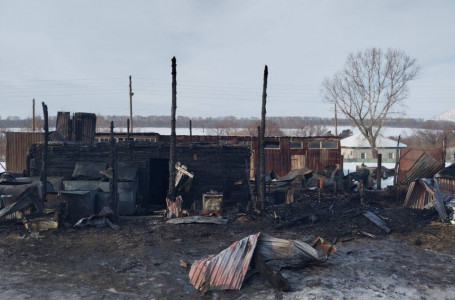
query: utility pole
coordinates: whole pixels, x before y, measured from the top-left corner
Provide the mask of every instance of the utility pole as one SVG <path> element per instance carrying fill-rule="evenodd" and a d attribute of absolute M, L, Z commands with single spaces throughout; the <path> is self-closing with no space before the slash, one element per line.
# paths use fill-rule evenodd
<path fill-rule="evenodd" d="M 35 132 L 35 100 L 33 97 L 32 106 L 32 131 Z"/>
<path fill-rule="evenodd" d="M 264 71 L 263 87 L 262 102 L 260 134 L 259 147 L 259 183 L 258 190 L 260 206 L 261 211 L 263 212 L 266 195 L 265 170 L 265 143 L 266 121 L 266 108 L 267 90 L 268 68 L 266 64 Z"/>
<path fill-rule="evenodd" d="M 338 136 L 337 121 L 337 106 L 336 101 L 334 106 L 335 120 L 335 136 Z"/>
<path fill-rule="evenodd" d="M 130 128 L 132 133 L 133 131 L 133 127 L 132 104 L 132 96 L 135 94 L 132 91 L 132 78 L 130 74 L 129 79 L 129 89 L 130 107 Z"/>

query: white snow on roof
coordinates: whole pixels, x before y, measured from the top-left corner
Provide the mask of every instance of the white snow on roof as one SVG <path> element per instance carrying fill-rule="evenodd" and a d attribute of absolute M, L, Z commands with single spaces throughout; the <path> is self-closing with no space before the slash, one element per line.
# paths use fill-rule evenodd
<path fill-rule="evenodd" d="M 364 138 L 362 134 L 358 133 L 346 138 L 345 138 L 340 141 L 341 147 L 352 148 L 370 148 L 370 145 L 368 141 Z M 397 141 L 379 135 L 376 142 L 377 148 L 384 148 L 391 147 L 396 148 L 397 144 Z M 399 148 L 403 148 L 401 147 L 406 147 L 406 145 L 400 142 Z"/>
<path fill-rule="evenodd" d="M 455 122 L 455 109 L 452 110 L 448 111 L 447 111 L 428 120 L 437 121 L 444 121 Z"/>

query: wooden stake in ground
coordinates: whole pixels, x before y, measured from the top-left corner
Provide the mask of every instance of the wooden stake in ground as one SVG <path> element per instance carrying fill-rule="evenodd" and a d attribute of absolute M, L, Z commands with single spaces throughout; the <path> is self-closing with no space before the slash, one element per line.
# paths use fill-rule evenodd
<path fill-rule="evenodd" d="M 400 185 L 398 181 L 399 162 L 400 156 L 400 151 L 399 147 L 401 135 L 399 135 L 397 143 L 396 152 L 395 173 L 394 171 L 394 185 L 396 192 L 396 201 L 399 202 L 400 200 Z"/>
<path fill-rule="evenodd" d="M 266 194 L 265 171 L 265 142 L 266 120 L 266 107 L 267 91 L 268 69 L 267 64 L 264 69 L 263 90 L 262 99 L 261 122 L 261 126 L 259 144 L 259 184 L 258 186 L 259 204 L 261 212 L 264 208 Z"/>
<path fill-rule="evenodd" d="M 132 104 L 132 96 L 135 94 L 132 91 L 132 78 L 130 74 L 129 79 L 129 88 L 130 108 L 130 128 L 132 133 L 133 131 L 133 121 Z"/>
<path fill-rule="evenodd" d="M 380 190 L 381 188 L 382 170 L 382 154 L 379 154 L 378 152 L 377 163 L 377 172 L 376 176 L 377 184 L 377 190 Z"/>
<path fill-rule="evenodd" d="M 176 107 L 177 109 L 176 100 L 177 89 L 176 72 L 176 59 L 174 56 L 172 59 L 172 95 L 171 118 L 171 132 L 170 143 L 169 166 L 169 177 L 168 196 L 169 200 L 173 202 L 175 201 L 175 179 L 176 175 L 175 166 L 175 159 L 176 137 Z"/>
<path fill-rule="evenodd" d="M 47 188 L 47 182 L 48 160 L 48 142 L 49 138 L 48 117 L 48 110 L 47 106 L 43 101 L 42 103 L 43 110 L 44 124 L 44 139 L 43 148 L 42 163 L 42 167 L 40 176 L 41 186 L 42 196 L 42 200 L 44 201 L 46 200 Z"/>

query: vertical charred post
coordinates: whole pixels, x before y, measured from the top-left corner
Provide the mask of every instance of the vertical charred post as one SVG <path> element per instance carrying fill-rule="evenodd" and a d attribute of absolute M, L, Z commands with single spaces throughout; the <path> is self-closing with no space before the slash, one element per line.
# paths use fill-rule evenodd
<path fill-rule="evenodd" d="M 47 106 L 43 101 L 42 104 L 43 109 L 44 125 L 44 141 L 43 146 L 42 163 L 42 167 L 40 177 L 41 184 L 42 200 L 44 201 L 46 200 L 47 188 L 47 183 L 48 161 L 48 143 L 49 137 L 48 116 L 48 110 Z"/>
<path fill-rule="evenodd" d="M 377 174 L 376 172 L 377 189 L 380 190 L 381 188 L 382 170 L 382 154 L 378 153 L 377 160 L 377 170 L 376 168 Z"/>
<path fill-rule="evenodd" d="M 130 111 L 130 119 L 131 125 L 130 123 L 131 131 L 133 131 L 133 123 L 132 102 L 132 98 L 134 94 L 132 91 L 132 78 L 130 74 L 129 79 L 129 89 Z"/>
<path fill-rule="evenodd" d="M 259 186 L 258 190 L 260 206 L 260 209 L 263 210 L 265 201 L 266 194 L 265 171 L 265 143 L 266 121 L 266 107 L 267 91 L 268 69 L 267 64 L 264 70 L 263 89 L 262 100 L 261 121 L 261 125 L 259 145 Z"/>
<path fill-rule="evenodd" d="M 127 141 L 131 140 L 130 139 L 130 119 L 127 119 Z"/>
<path fill-rule="evenodd" d="M 36 125 L 35 118 L 35 100 L 33 97 L 32 104 L 32 131 L 35 132 L 35 123 Z"/>
<path fill-rule="evenodd" d="M 176 69 L 176 59 L 174 56 L 172 59 L 172 95 L 171 118 L 171 128 L 170 147 L 169 170 L 169 178 L 168 197 L 171 202 L 175 201 L 175 178 L 176 177 L 175 164 L 176 132 L 175 128 L 176 126 L 176 109 L 177 105 L 176 104 L 177 92 Z"/>
<path fill-rule="evenodd" d="M 191 144 L 193 142 L 192 133 L 192 122 L 193 121 L 189 120 L 189 128 L 190 140 Z"/>
<path fill-rule="evenodd" d="M 109 195 L 111 206 L 114 212 L 114 217 L 117 222 L 118 218 L 118 200 L 117 185 L 116 150 L 116 144 L 114 136 L 114 123 L 115 122 L 111 121 L 110 128 L 110 143 L 109 168 L 112 173 L 109 179 Z"/>

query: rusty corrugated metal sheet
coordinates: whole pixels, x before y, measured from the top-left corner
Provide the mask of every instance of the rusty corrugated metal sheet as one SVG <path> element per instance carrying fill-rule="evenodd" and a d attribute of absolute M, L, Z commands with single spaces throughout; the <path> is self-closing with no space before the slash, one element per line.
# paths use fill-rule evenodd
<path fill-rule="evenodd" d="M 239 289 L 241 288 L 244 278 L 250 264 L 260 233 L 251 235 L 235 243 L 215 256 L 202 259 L 194 262 L 191 267 L 189 275 L 191 284 L 198 290 L 206 290 L 210 289 L 214 290 Z"/>
<path fill-rule="evenodd" d="M 29 147 L 33 144 L 45 141 L 43 133 L 37 132 L 6 132 L 6 165 L 7 171 L 12 172 L 21 172 L 27 168 L 26 163 L 26 159 Z"/>
<path fill-rule="evenodd" d="M 439 162 L 429 154 L 423 154 L 414 164 L 407 172 L 406 174 L 402 179 L 400 183 L 404 185 L 410 183 L 415 180 L 422 178 L 428 178 L 432 177 L 439 171 L 440 171 L 443 166 L 441 162 Z"/>
<path fill-rule="evenodd" d="M 398 175 L 398 183 L 401 184 L 408 171 L 412 168 L 421 157 L 425 155 L 430 155 L 438 162 L 442 165 L 443 163 L 443 150 L 441 149 L 431 150 L 427 150 L 407 147 L 401 149 L 400 152 L 399 166 Z"/>
<path fill-rule="evenodd" d="M 438 181 L 441 192 L 444 193 L 448 194 L 455 195 L 455 179 L 451 178 L 446 178 L 438 177 L 437 180 Z"/>
<path fill-rule="evenodd" d="M 421 180 L 417 180 L 410 183 L 403 207 L 406 207 L 416 209 L 423 209 L 427 205 L 433 201 L 434 191 L 429 187 Z"/>

